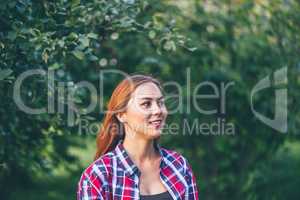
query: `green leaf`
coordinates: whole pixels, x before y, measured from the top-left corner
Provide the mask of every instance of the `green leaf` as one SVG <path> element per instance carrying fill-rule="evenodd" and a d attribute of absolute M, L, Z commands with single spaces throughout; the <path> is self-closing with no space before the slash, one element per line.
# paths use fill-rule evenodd
<path fill-rule="evenodd" d="M 60 66 L 57 62 L 53 64 L 49 67 L 50 70 L 54 70 L 60 68 Z"/>
<path fill-rule="evenodd" d="M 98 61 L 98 57 L 97 57 L 94 55 L 90 55 L 89 58 L 90 61 Z"/>
<path fill-rule="evenodd" d="M 197 48 L 195 47 L 190 47 L 192 48 L 187 48 L 188 50 L 192 52 L 197 50 Z"/>
<path fill-rule="evenodd" d="M 70 40 L 74 40 L 78 39 L 78 35 L 75 33 L 73 32 L 69 34 L 68 38 L 72 39 Z"/>
<path fill-rule="evenodd" d="M 72 7 L 74 7 L 80 4 L 80 0 L 72 0 L 71 3 Z"/>
<path fill-rule="evenodd" d="M 64 47 L 65 44 L 64 40 L 60 40 L 59 39 L 58 44 L 60 47 Z"/>
<path fill-rule="evenodd" d="M 145 29 L 150 28 L 150 26 L 153 24 L 151 23 L 153 22 L 149 21 L 145 23 L 144 26 Z"/>
<path fill-rule="evenodd" d="M 81 43 L 83 47 L 88 47 L 90 42 L 89 38 L 85 37 L 81 37 L 79 40 Z"/>
<path fill-rule="evenodd" d="M 90 38 L 94 39 L 98 39 L 98 35 L 95 33 L 91 33 L 87 34 L 87 37 Z"/>
<path fill-rule="evenodd" d="M 156 36 L 156 32 L 152 30 L 151 30 L 148 35 L 150 37 L 148 38 L 154 39 Z"/>
<path fill-rule="evenodd" d="M 4 69 L 0 71 L 0 80 L 3 80 L 9 77 L 13 72 L 11 69 Z"/>
<path fill-rule="evenodd" d="M 168 51 L 172 51 L 170 50 L 175 51 L 176 50 L 176 46 L 174 41 L 167 41 L 164 45 L 164 49 Z"/>
<path fill-rule="evenodd" d="M 72 50 L 72 53 L 77 59 L 82 60 L 83 60 L 84 56 L 84 53 L 83 52 L 78 50 L 74 50 L 73 52 Z"/>

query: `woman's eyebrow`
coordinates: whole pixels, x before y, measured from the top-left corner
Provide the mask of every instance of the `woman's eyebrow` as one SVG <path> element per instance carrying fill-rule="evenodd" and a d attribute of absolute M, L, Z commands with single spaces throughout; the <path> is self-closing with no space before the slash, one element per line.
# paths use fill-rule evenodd
<path fill-rule="evenodd" d="M 157 98 L 147 97 L 143 97 L 139 99 L 143 100 L 156 100 L 154 99 L 160 100 L 164 98 L 165 97 L 161 96 Z"/>

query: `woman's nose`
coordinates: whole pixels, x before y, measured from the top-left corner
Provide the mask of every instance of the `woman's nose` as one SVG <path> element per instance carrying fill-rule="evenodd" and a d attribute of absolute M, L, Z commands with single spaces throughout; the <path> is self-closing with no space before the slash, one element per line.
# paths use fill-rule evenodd
<path fill-rule="evenodd" d="M 153 105 L 153 109 L 152 110 L 153 114 L 161 114 L 162 113 L 162 109 L 160 105 L 158 103 L 154 103 Z"/>

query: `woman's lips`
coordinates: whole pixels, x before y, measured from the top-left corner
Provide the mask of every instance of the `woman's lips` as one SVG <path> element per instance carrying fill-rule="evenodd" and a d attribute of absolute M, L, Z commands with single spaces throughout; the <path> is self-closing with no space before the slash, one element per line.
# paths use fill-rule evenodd
<path fill-rule="evenodd" d="M 156 128 L 156 129 L 161 127 L 162 123 L 162 120 L 154 120 L 148 123 L 150 123 L 150 124 Z"/>

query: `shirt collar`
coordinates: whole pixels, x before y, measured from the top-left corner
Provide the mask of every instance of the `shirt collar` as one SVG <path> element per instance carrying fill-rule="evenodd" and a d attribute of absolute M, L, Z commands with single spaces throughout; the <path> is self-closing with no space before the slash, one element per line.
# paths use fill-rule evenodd
<path fill-rule="evenodd" d="M 117 159 L 119 163 L 123 168 L 124 169 L 126 174 L 130 176 L 136 173 L 139 177 L 141 173 L 140 171 L 129 156 L 123 145 L 123 140 L 120 140 L 116 146 L 115 151 L 115 153 L 118 158 L 119 159 Z M 160 169 L 164 168 L 166 165 L 165 158 L 165 154 L 163 150 L 158 142 L 155 142 L 155 147 L 158 151 L 162 159 L 161 160 L 160 165 Z"/>

